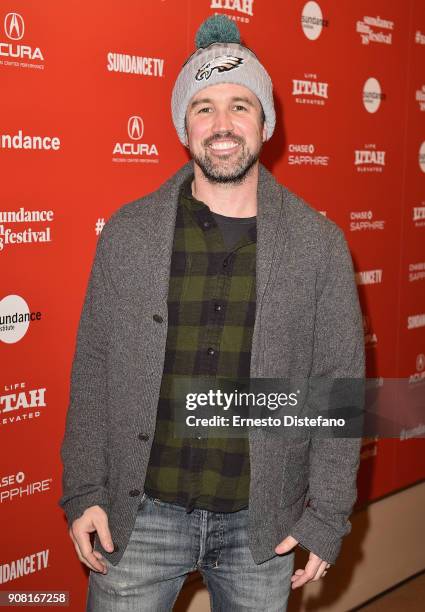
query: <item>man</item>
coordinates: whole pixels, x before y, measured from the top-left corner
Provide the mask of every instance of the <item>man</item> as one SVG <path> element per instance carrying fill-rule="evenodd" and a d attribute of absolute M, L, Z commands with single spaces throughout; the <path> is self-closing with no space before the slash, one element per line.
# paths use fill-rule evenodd
<path fill-rule="evenodd" d="M 204 23 L 197 35 L 198 49 L 182 68 L 173 90 L 172 109 L 176 131 L 193 159 L 155 192 L 122 208 L 107 223 L 100 237 L 83 309 L 73 367 L 70 403 L 62 452 L 64 467 L 64 493 L 60 502 L 68 517 L 71 537 L 80 560 L 91 569 L 88 611 L 170 610 L 188 573 L 198 568 L 207 584 L 213 610 L 284 610 L 290 589 L 321 578 L 338 556 L 342 538 L 350 531 L 349 515 L 355 500 L 360 440 L 307 436 L 285 439 L 262 428 L 252 428 L 247 438 L 174 437 L 172 404 L 174 383 L 181 377 L 275 378 L 362 377 L 364 373 L 363 331 L 351 260 L 342 231 L 277 182 L 258 161 L 263 142 L 271 138 L 275 123 L 271 79 L 252 51 L 240 44 L 237 27 L 225 17 L 214 17 Z M 293 572 L 293 549 L 298 544 L 310 552 L 307 566 Z M 94 548 L 89 534 L 96 533 Z"/>

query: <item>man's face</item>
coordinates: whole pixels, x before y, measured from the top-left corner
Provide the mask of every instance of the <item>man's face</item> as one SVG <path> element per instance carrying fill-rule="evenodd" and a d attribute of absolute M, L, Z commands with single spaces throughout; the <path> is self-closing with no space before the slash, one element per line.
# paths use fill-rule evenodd
<path fill-rule="evenodd" d="M 241 183 L 250 169 L 258 160 L 262 145 L 266 138 L 266 127 L 263 120 L 261 104 L 256 96 L 246 87 L 234 84 L 223 83 L 205 88 L 193 96 L 188 105 L 186 116 L 186 130 L 189 149 L 194 160 L 201 169 L 208 180 L 213 183 Z"/>

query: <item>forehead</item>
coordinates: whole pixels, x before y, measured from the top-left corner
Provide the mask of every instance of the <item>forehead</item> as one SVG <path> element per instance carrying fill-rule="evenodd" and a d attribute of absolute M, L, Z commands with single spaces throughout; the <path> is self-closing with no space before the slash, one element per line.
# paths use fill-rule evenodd
<path fill-rule="evenodd" d="M 256 95 L 251 90 L 244 86 L 232 83 L 221 83 L 204 88 L 196 93 L 189 101 L 188 108 L 190 108 L 190 105 L 199 100 L 209 99 L 213 102 L 218 101 L 229 101 L 236 97 L 245 98 L 251 101 L 254 106 L 260 107 L 260 103 Z"/>

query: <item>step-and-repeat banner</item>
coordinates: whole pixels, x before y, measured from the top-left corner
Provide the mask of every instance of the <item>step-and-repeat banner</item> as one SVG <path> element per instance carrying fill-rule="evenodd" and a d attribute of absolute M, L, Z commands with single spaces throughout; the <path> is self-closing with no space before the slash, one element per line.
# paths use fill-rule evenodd
<path fill-rule="evenodd" d="M 276 132 L 264 149 L 263 161 L 280 181 L 344 230 L 352 253 L 363 313 L 368 377 L 405 377 L 412 387 L 425 383 L 425 14 L 424 0 L 320 0 L 316 1 L 294 0 L 122 0 L 118 2 L 71 0 L 3 0 L 0 15 L 0 173 L 0 348 L 1 352 L 0 389 L 0 590 L 70 590 L 72 611 L 83 609 L 87 578 L 69 539 L 64 514 L 56 503 L 61 494 L 61 467 L 59 453 L 68 401 L 70 369 L 77 325 L 96 243 L 105 221 L 118 207 L 158 187 L 187 160 L 187 152 L 179 143 L 171 120 L 170 96 L 177 74 L 194 47 L 194 34 L 202 21 L 216 12 L 230 16 L 239 26 L 245 44 L 255 51 L 273 79 L 278 120 Z M 359 505 L 425 478 L 424 426 L 404 430 L 398 439 L 364 439 L 359 477 Z"/>

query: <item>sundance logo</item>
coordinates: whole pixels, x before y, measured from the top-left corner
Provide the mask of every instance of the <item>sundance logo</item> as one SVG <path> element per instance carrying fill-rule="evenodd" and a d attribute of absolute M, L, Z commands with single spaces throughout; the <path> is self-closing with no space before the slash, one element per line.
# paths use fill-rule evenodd
<path fill-rule="evenodd" d="M 314 40 L 318 39 L 322 32 L 323 27 L 329 27 L 329 23 L 328 20 L 324 19 L 321 8 L 317 2 L 313 1 L 308 1 L 303 8 L 301 18 L 301 26 L 306 37 L 310 40 Z"/>
<path fill-rule="evenodd" d="M 33 150 L 58 151 L 61 145 L 59 137 L 43 136 L 33 136 L 25 135 L 24 137 L 22 130 L 19 130 L 17 134 L 13 135 L 9 134 L 0 134 L 0 148 L 4 149 L 27 150 Z"/>
<path fill-rule="evenodd" d="M 28 330 L 30 323 L 41 320 L 41 312 L 30 312 L 27 302 L 21 297 L 17 295 L 10 295 L 0 300 L 0 340 L 8 344 L 16 343 L 24 337 Z"/>
<path fill-rule="evenodd" d="M 418 160 L 421 171 L 425 173 L 425 140 L 421 145 L 419 151 Z"/>
<path fill-rule="evenodd" d="M 382 100 L 385 100 L 386 96 L 382 91 L 379 81 L 375 78 L 371 77 L 365 82 L 363 90 L 363 103 L 366 110 L 370 113 L 375 113 L 379 109 Z"/>
<path fill-rule="evenodd" d="M 394 28 L 394 22 L 389 20 L 383 19 L 380 17 L 363 16 L 363 20 L 359 20 L 356 25 L 356 31 L 360 34 L 361 38 L 362 44 L 367 45 L 371 42 L 392 45 L 392 32 Z M 391 32 L 386 32 L 381 30 L 391 30 Z"/>
<path fill-rule="evenodd" d="M 141 116 L 135 115 L 129 117 L 127 124 L 127 133 L 128 139 L 133 142 L 116 142 L 113 149 L 113 162 L 124 162 L 155 163 L 159 163 L 159 154 L 156 144 L 148 144 L 142 141 L 145 130 L 144 122 Z M 119 157 L 114 157 L 118 155 Z"/>
<path fill-rule="evenodd" d="M 3 23 L 4 33 L 8 41 L 0 41 L 0 64 L 7 65 L 12 65 L 24 68 L 33 68 L 44 69 L 44 65 L 40 62 L 44 62 L 44 57 L 41 50 L 37 45 L 35 47 L 19 43 L 24 38 L 25 30 L 25 23 L 23 17 L 19 13 L 11 12 L 5 15 Z M 39 62 L 35 64 L 19 60 L 27 60 Z"/>

